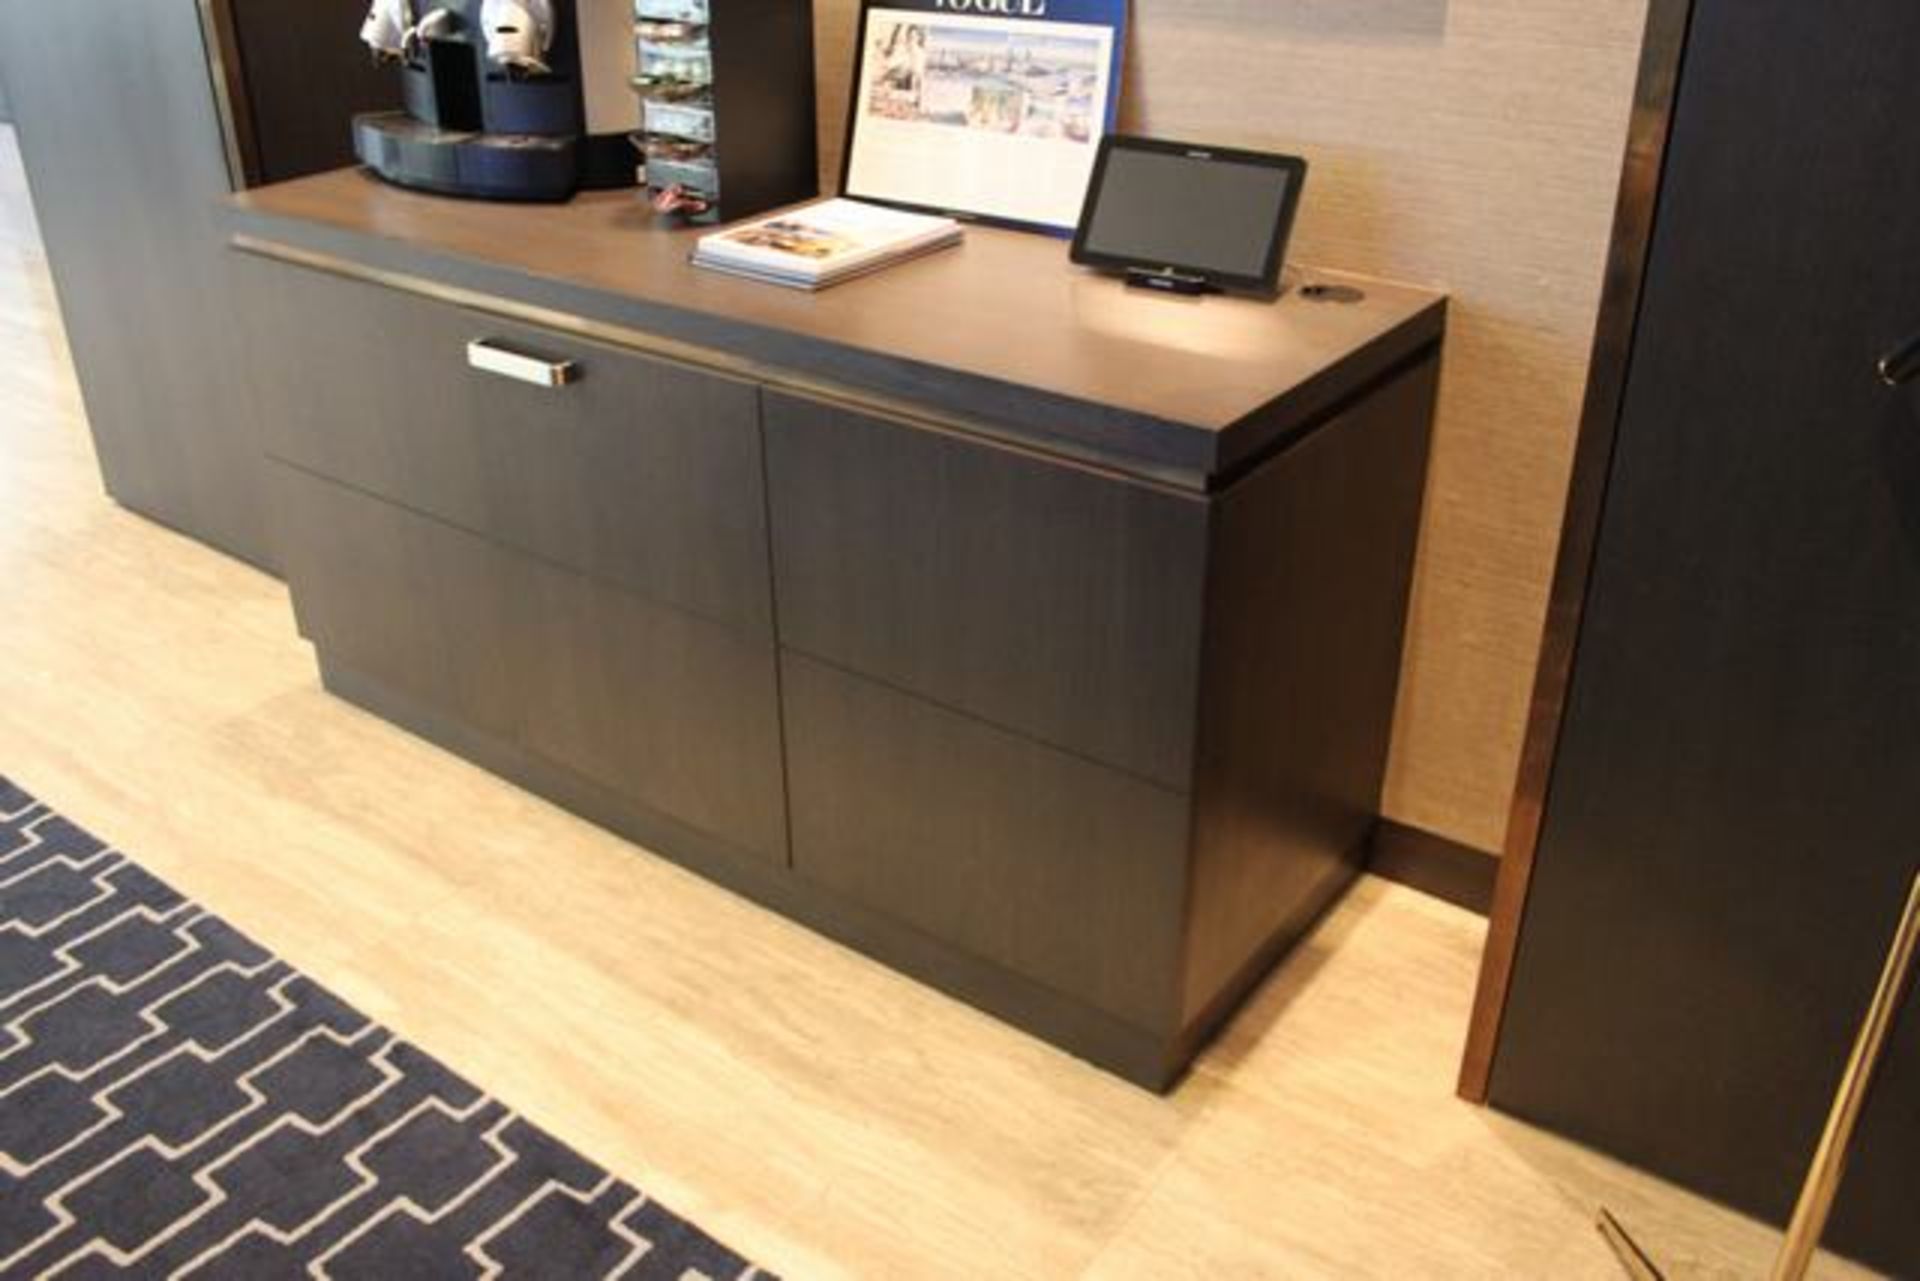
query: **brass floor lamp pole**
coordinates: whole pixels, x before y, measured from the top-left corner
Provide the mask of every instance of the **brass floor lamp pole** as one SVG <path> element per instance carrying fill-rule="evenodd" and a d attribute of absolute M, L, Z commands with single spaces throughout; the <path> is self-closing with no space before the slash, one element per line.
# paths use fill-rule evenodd
<path fill-rule="evenodd" d="M 1920 878 L 1917 874 L 1871 1005 L 1848 1063 L 1772 1275 L 1774 1281 L 1798 1281 L 1806 1276 L 1824 1230 L 1836 1197 L 1862 1109 L 1885 1052 L 1887 1040 L 1913 980 L 1916 953 L 1920 948 Z"/>
<path fill-rule="evenodd" d="M 1806 1277 L 1834 1205 L 1861 1114 L 1898 1015 L 1914 983 L 1916 958 L 1920 953 L 1920 874 L 1916 874 L 1878 985 L 1860 1029 L 1771 1275 L 1773 1281 L 1802 1281 Z M 1662 1273 L 1611 1213 L 1601 1209 L 1598 1227 L 1635 1281 L 1657 1281 Z"/>

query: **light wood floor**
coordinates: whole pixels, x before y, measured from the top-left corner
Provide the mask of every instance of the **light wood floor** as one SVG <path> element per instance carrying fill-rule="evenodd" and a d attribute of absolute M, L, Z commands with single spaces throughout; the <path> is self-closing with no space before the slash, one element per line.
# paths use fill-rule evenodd
<path fill-rule="evenodd" d="M 1472 916 L 1384 882 L 1365 882 L 1270 982 L 1173 1098 L 1146 1095 L 701 882 L 321 693 L 280 584 L 114 507 L 103 499 L 9 130 L 0 130 L 0 772 L 134 854 L 155 872 L 594 1157 L 768 1265 L 796 1277 L 1618 1277 L 1590 1221 L 1596 1204 L 1613 1205 L 1680 1276 L 1759 1276 L 1774 1242 L 1760 1227 L 1450 1096 L 1484 925 Z"/>

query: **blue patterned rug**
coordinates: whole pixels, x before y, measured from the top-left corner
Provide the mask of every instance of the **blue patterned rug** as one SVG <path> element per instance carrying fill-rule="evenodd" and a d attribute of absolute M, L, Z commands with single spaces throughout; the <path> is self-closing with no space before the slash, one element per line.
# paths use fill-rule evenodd
<path fill-rule="evenodd" d="M 0 1277 L 396 1278 L 586 1277 L 743 1279 L 767 1275 L 366 1018 L 0 776 Z"/>

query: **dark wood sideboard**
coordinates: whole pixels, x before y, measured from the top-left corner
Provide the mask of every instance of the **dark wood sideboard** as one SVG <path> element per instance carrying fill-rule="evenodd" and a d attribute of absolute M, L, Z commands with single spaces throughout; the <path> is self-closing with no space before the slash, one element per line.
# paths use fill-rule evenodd
<path fill-rule="evenodd" d="M 230 211 L 283 568 L 327 687 L 755 899 L 1148 1087 L 1168 1087 L 1214 1027 L 1355 875 L 1379 805 L 1423 492 L 1445 305 L 1423 291 L 1354 279 L 1361 301 L 1169 301 L 1070 268 L 1061 242 L 976 228 L 964 246 L 816 296 L 693 270 L 689 235 L 652 229 L 636 201 L 615 195 L 537 209 L 435 201 L 344 171 L 237 196 Z M 568 369 L 565 385 L 534 387 L 469 368 L 472 341 Z"/>

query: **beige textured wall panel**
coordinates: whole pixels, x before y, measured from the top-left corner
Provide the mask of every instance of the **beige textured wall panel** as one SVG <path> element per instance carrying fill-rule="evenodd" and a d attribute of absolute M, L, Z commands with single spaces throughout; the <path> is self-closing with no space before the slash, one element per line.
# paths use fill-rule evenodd
<path fill-rule="evenodd" d="M 1295 262 L 1340 267 L 1443 288 L 1453 296 L 1449 351 L 1387 804 L 1390 817 L 1493 851 L 1503 838 L 1545 610 L 1609 234 L 1647 0 L 1135 0 L 1124 125 L 1136 131 L 1305 154 L 1313 165 L 1293 252 Z M 823 173 L 838 177 L 858 0 L 816 0 L 822 83 Z"/>

